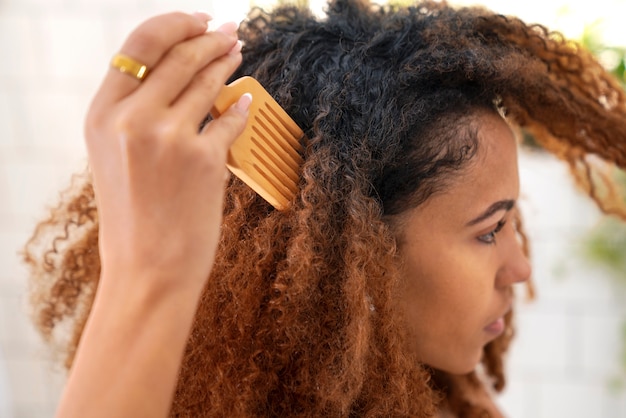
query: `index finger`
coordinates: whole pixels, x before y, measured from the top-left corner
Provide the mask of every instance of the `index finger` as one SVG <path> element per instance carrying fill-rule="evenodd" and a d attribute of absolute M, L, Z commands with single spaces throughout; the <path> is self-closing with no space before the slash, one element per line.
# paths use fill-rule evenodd
<path fill-rule="evenodd" d="M 204 13 L 187 14 L 180 12 L 174 12 L 153 17 L 140 24 L 128 37 L 119 52 L 132 58 L 145 65 L 149 69 L 156 65 L 163 55 L 175 45 L 186 40 L 205 33 L 207 29 L 207 23 L 210 17 Z M 115 68 L 111 68 L 106 75 L 94 100 L 95 105 L 106 105 L 114 103 L 122 99 L 139 87 L 140 81 L 131 76 L 122 73 Z"/>

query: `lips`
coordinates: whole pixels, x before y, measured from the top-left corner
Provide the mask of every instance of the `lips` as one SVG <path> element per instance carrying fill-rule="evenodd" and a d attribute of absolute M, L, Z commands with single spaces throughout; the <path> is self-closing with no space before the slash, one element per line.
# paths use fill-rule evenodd
<path fill-rule="evenodd" d="M 490 334 L 497 336 L 503 333 L 505 329 L 505 325 L 504 316 L 510 311 L 511 307 L 511 303 L 508 303 L 506 308 L 500 316 L 486 326 L 484 327 L 484 331 Z"/>
<path fill-rule="evenodd" d="M 502 334 L 505 328 L 505 324 L 504 317 L 501 317 L 496 320 L 485 327 L 484 329 L 487 333 L 492 334 L 497 336 L 498 335 Z"/>

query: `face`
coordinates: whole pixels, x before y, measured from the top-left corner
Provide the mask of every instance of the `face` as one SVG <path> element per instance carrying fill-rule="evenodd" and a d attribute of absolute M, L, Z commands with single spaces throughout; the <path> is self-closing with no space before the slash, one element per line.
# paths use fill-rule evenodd
<path fill-rule="evenodd" d="M 420 361 L 434 368 L 456 374 L 471 372 L 480 360 L 484 346 L 504 331 L 504 315 L 510 310 L 512 301 L 512 285 L 527 280 L 530 274 L 530 266 L 520 247 L 514 223 L 514 209 L 519 190 L 516 141 L 506 122 L 496 113 L 483 112 L 477 116 L 478 136 L 478 150 L 472 161 L 444 191 L 434 195 L 421 205 L 398 216 L 395 222 L 403 275 L 398 298 L 408 320 L 412 346 Z"/>

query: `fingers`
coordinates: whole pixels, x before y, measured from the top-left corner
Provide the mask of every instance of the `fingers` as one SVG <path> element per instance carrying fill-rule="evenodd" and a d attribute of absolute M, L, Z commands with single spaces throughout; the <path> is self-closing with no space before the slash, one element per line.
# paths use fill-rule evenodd
<path fill-rule="evenodd" d="M 229 52 L 238 44 L 236 32 L 237 25 L 233 23 L 221 28 L 214 32 L 210 32 L 178 44 L 165 54 L 145 81 L 139 94 L 148 102 L 169 105 L 175 101 L 200 72 L 204 74 L 203 78 L 208 82 L 217 83 L 213 91 L 219 86 L 223 85 L 226 79 L 239 63 L 239 58 L 231 56 L 238 55 L 239 51 L 229 56 Z"/>
<path fill-rule="evenodd" d="M 223 25 L 215 31 L 206 33 L 208 15 L 188 15 L 181 13 L 171 13 L 153 18 L 140 25 L 128 38 L 119 52 L 146 65 L 150 72 L 143 82 L 114 68 L 107 75 L 89 110 L 86 121 L 86 138 L 90 143 L 108 135 L 128 137 L 129 125 L 133 134 L 157 138 L 164 135 L 158 131 L 157 126 L 179 125 L 178 136 L 197 136 L 197 126 L 207 113 L 227 78 L 241 62 L 241 45 L 237 39 L 237 26 L 234 22 Z M 206 142 L 225 151 L 244 128 L 249 100 L 245 98 L 240 103 L 207 129 L 216 140 Z"/>
<path fill-rule="evenodd" d="M 205 118 L 213 104 L 219 92 L 224 86 L 228 78 L 232 73 L 240 64 L 242 58 L 240 52 L 241 44 L 237 43 L 235 48 L 195 74 L 189 84 L 172 105 L 172 110 L 182 117 L 186 117 L 198 125 Z"/>
<path fill-rule="evenodd" d="M 131 33 L 120 50 L 121 53 L 145 65 L 151 70 L 159 61 L 173 46 L 202 34 L 206 32 L 209 16 L 201 13 L 191 15 L 179 12 L 175 12 L 154 17 L 144 22 Z M 117 102 L 131 93 L 139 86 L 140 81 L 111 67 L 107 74 L 94 101 L 95 106 L 105 106 Z"/>

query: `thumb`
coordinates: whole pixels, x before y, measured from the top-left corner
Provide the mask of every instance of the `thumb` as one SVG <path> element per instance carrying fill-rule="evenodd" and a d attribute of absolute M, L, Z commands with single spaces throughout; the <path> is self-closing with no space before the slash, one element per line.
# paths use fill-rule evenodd
<path fill-rule="evenodd" d="M 214 143 L 219 148 L 227 151 L 235 140 L 244 130 L 248 119 L 249 109 L 252 102 L 252 94 L 246 93 L 239 98 L 239 100 L 220 116 L 209 123 L 203 131 L 202 135 L 211 137 L 210 143 Z"/>

